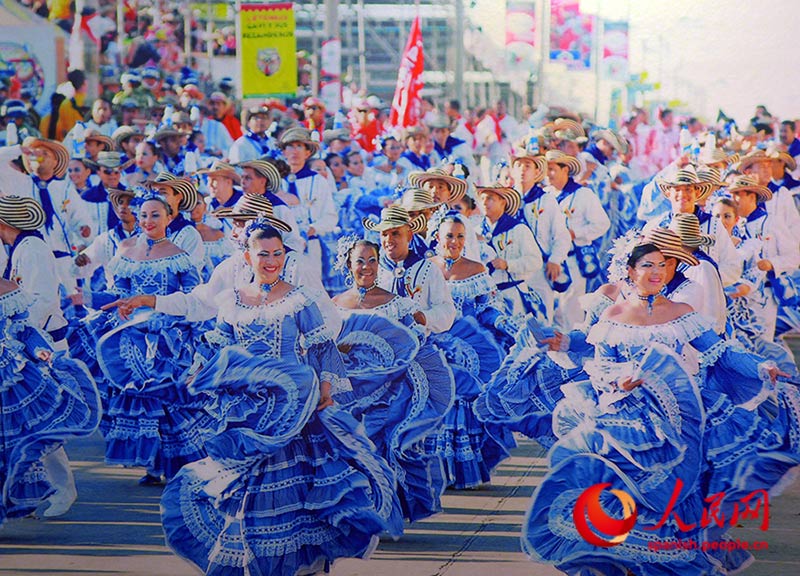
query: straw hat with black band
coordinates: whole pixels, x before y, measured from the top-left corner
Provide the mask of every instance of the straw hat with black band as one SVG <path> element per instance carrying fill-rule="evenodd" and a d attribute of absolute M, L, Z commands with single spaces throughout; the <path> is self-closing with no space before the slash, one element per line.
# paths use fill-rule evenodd
<path fill-rule="evenodd" d="M 580 161 L 576 157 L 564 153 L 558 150 L 550 150 L 545 153 L 545 158 L 548 163 L 551 162 L 561 166 L 567 166 L 569 169 L 569 176 L 572 177 L 579 173 L 581 169 Z"/>
<path fill-rule="evenodd" d="M 791 171 L 797 168 L 796 162 L 792 156 L 785 152 L 772 147 L 766 151 L 762 150 L 756 150 L 740 159 L 738 169 L 743 171 L 755 164 L 761 162 L 770 162 L 773 160 L 778 160 L 784 163 L 785 167 Z"/>
<path fill-rule="evenodd" d="M 692 248 L 697 248 L 701 246 L 712 246 L 715 242 L 717 238 L 702 233 L 699 221 L 696 215 L 692 214 L 679 213 L 674 215 L 668 227 L 679 235 L 683 245 Z"/>
<path fill-rule="evenodd" d="M 661 228 L 654 228 L 647 232 L 643 238 L 641 244 L 646 244 L 650 243 L 655 245 L 665 258 L 674 258 L 691 266 L 695 266 L 699 264 L 699 260 L 685 249 L 680 236 L 672 230 Z"/>
<path fill-rule="evenodd" d="M 413 186 L 406 189 L 403 193 L 399 204 L 410 213 L 422 211 L 437 208 L 443 204 L 435 201 L 431 192 L 422 188 Z"/>
<path fill-rule="evenodd" d="M 497 184 L 487 186 L 476 186 L 476 194 L 491 193 L 495 194 L 505 201 L 505 213 L 513 216 L 518 212 L 522 204 L 522 198 L 520 193 L 515 189 Z"/>
<path fill-rule="evenodd" d="M 121 199 L 127 197 L 132 199 L 136 197 L 136 193 L 135 189 L 131 188 L 123 189 L 111 188 L 107 190 L 109 199 L 113 206 L 118 206 Z"/>
<path fill-rule="evenodd" d="M 734 194 L 736 192 L 750 192 L 755 193 L 759 202 L 764 202 L 772 199 L 773 195 L 771 190 L 765 186 L 761 186 L 755 178 L 745 175 L 741 175 L 736 178 L 729 186 L 727 190 L 730 194 Z"/>
<path fill-rule="evenodd" d="M 22 144 L 22 149 L 43 148 L 53 153 L 56 159 L 56 165 L 54 169 L 54 176 L 59 179 L 64 178 L 67 173 L 70 157 L 69 150 L 59 142 L 47 139 L 31 137 L 27 137 Z M 30 175 L 36 171 L 30 167 L 27 154 L 23 154 L 23 164 Z"/>
<path fill-rule="evenodd" d="M 209 169 L 198 170 L 197 174 L 203 174 L 209 177 L 222 177 L 227 178 L 238 184 L 242 180 L 235 167 L 221 160 L 215 160 Z"/>
<path fill-rule="evenodd" d="M 278 192 L 280 190 L 282 179 L 279 171 L 275 165 L 268 161 L 262 160 L 250 160 L 238 164 L 239 167 L 244 168 L 249 168 L 253 170 L 258 174 L 267 179 L 267 190 L 274 193 Z"/>
<path fill-rule="evenodd" d="M 538 183 L 544 180 L 547 172 L 547 160 L 545 156 L 541 154 L 533 154 L 526 151 L 522 151 L 511 158 L 511 166 L 519 162 L 528 162 L 534 164 L 538 170 L 538 174 L 534 183 Z"/>
<path fill-rule="evenodd" d="M 198 200 L 198 191 L 193 181 L 188 178 L 178 178 L 167 172 L 160 172 L 154 180 L 149 182 L 149 188 L 159 191 L 164 188 L 170 188 L 176 193 L 181 194 L 181 200 L 178 206 L 178 211 L 191 211 L 196 207 Z"/>
<path fill-rule="evenodd" d="M 466 194 L 468 185 L 466 181 L 451 175 L 441 168 L 431 168 L 423 172 L 419 171 L 410 173 L 407 178 L 409 183 L 413 186 L 420 188 L 425 188 L 426 183 L 438 180 L 447 183 L 450 189 L 450 195 L 449 202 L 455 202 L 462 199 Z"/>
<path fill-rule="evenodd" d="M 41 205 L 35 200 L 31 198 L 15 196 L 0 196 L 0 221 L 8 225 L 21 231 L 33 231 L 37 230 L 43 226 L 45 222 L 45 213 Z"/>
<path fill-rule="evenodd" d="M 120 149 L 123 143 L 131 138 L 137 137 L 144 138 L 144 136 L 138 128 L 125 125 L 119 127 L 113 132 L 111 137 L 114 141 L 118 149 L 119 147 Z"/>
<path fill-rule="evenodd" d="M 300 143 L 306 146 L 310 151 L 312 156 L 317 153 L 320 147 L 319 142 L 313 139 L 310 131 L 303 127 L 299 127 L 295 126 L 287 129 L 281 134 L 278 145 L 281 150 L 284 150 L 288 144 L 295 143 Z"/>
<path fill-rule="evenodd" d="M 115 143 L 113 139 L 97 132 L 91 132 L 85 136 L 85 142 L 96 142 L 102 145 L 105 151 L 111 151 L 115 149 Z"/>
<path fill-rule="evenodd" d="M 234 207 L 224 207 L 214 211 L 212 215 L 217 218 L 231 219 L 236 220 L 251 220 L 259 218 L 264 218 L 275 228 L 285 232 L 290 232 L 291 228 L 287 223 L 274 216 L 273 205 L 268 199 L 261 195 L 249 194 L 244 194 Z"/>
<path fill-rule="evenodd" d="M 425 229 L 426 225 L 426 219 L 422 214 L 412 219 L 406 209 L 398 205 L 391 205 L 381 210 L 380 221 L 376 223 L 368 218 L 364 218 L 362 222 L 365 229 L 375 232 L 380 232 L 404 226 L 409 226 L 412 232 L 417 233 Z"/>
<path fill-rule="evenodd" d="M 716 168 L 706 165 L 700 165 L 697 169 L 697 173 L 698 177 L 701 181 L 711 185 L 714 191 L 726 185 L 723 181 L 722 182 L 720 171 Z"/>
<path fill-rule="evenodd" d="M 678 170 L 673 176 L 661 178 L 657 183 L 663 194 L 666 195 L 668 189 L 681 186 L 688 186 L 693 185 L 699 187 L 699 191 L 697 197 L 697 201 L 701 201 L 709 196 L 714 191 L 714 186 L 710 183 L 700 179 L 694 166 L 690 164 Z"/>

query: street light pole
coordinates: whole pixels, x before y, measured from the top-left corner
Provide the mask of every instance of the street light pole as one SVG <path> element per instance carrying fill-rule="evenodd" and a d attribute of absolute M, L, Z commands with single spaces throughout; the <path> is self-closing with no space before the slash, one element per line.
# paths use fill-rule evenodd
<path fill-rule="evenodd" d="M 463 0 L 455 0 L 455 17 L 456 21 L 455 30 L 455 72 L 454 76 L 455 90 L 455 97 L 460 103 L 464 104 L 464 71 L 465 67 L 464 48 L 464 22 L 465 16 Z"/>

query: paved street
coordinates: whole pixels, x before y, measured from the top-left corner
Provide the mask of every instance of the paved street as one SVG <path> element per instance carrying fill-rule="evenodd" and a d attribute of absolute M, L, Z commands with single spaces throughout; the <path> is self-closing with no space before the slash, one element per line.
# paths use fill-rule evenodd
<path fill-rule="evenodd" d="M 196 573 L 190 566 L 171 554 L 164 544 L 159 519 L 159 488 L 146 488 L 135 485 L 141 471 L 106 467 L 102 464 L 101 437 L 97 436 L 71 443 L 68 450 L 76 470 L 80 499 L 66 516 L 52 520 L 25 519 L 8 522 L 0 532 L 0 575 L 26 575 L 37 574 L 103 576 L 123 574 L 147 576 L 158 575 L 182 576 Z M 539 480 L 546 471 L 542 450 L 532 442 L 522 441 L 514 456 L 500 467 L 491 486 L 481 490 L 446 493 L 445 512 L 427 521 L 413 524 L 399 542 L 383 541 L 370 561 L 344 560 L 337 562 L 332 571 L 333 576 L 479 576 L 548 576 L 560 573 L 551 567 L 532 564 L 519 550 L 519 533 L 529 499 Z M 800 482 L 796 482 L 779 500 L 771 502 L 771 524 L 767 534 L 755 528 L 737 528 L 732 531 L 735 538 L 768 541 L 770 550 L 758 553 L 758 562 L 743 573 L 747 576 L 800 575 L 800 521 Z"/>

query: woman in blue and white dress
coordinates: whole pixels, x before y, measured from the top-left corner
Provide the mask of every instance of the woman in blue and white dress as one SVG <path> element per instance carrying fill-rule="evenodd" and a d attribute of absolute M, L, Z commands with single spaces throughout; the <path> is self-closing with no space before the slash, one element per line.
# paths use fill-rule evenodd
<path fill-rule="evenodd" d="M 194 425 L 194 411 L 184 385 L 185 374 L 192 364 L 195 347 L 203 330 L 203 325 L 190 323 L 181 318 L 145 311 L 105 333 L 97 342 L 97 359 L 108 384 L 110 425 L 106 435 L 106 463 L 146 467 L 147 473 L 139 482 L 143 484 L 158 484 L 162 475 L 173 476 L 182 465 L 205 456 L 201 439 Z M 189 292 L 201 282 L 197 270 L 187 253 L 168 240 L 166 233 L 170 207 L 162 195 L 148 191 L 139 200 L 138 220 L 143 233 L 122 243 L 116 256 L 109 265 L 114 277 L 114 288 L 109 293 L 91 293 L 91 305 L 106 310 L 119 306 L 122 298 L 138 294 L 166 295 L 176 291 Z"/>
<path fill-rule="evenodd" d="M 162 520 L 169 546 L 207 574 L 267 574 L 279 576 L 311 574 L 328 568 L 339 557 L 367 557 L 376 546 L 379 532 L 400 532 L 402 519 L 391 470 L 364 434 L 358 422 L 334 403 L 337 398 L 347 401 L 353 398 L 342 359 L 319 309 L 305 290 L 280 280 L 286 252 L 280 233 L 290 229 L 285 223 L 272 219 L 270 224 L 260 222 L 250 227 L 246 257 L 255 274 L 254 283 L 222 292 L 216 330 L 207 334 L 208 341 L 222 348 L 189 382 L 189 391 L 205 399 L 207 413 L 217 421 L 205 442 L 209 457 L 184 467 L 167 486 L 161 500 Z"/>
<path fill-rule="evenodd" d="M 785 474 L 798 463 L 798 389 L 774 382 L 779 370 L 718 338 L 710 323 L 685 304 L 672 303 L 660 294 L 666 277 L 664 256 L 654 244 L 642 244 L 634 248 L 628 261 L 628 271 L 634 292 L 633 297 L 609 307 L 589 334 L 588 342 L 596 346 L 595 361 L 584 366 L 591 379 L 564 386 L 565 399 L 556 407 L 553 426 L 558 440 L 549 453 L 550 471 L 537 489 L 523 527 L 523 549 L 534 559 L 553 563 L 564 572 L 616 574 L 721 573 L 742 567 L 747 557 L 682 547 L 664 555 L 647 544 L 654 542 L 665 545 L 680 539 L 703 541 L 723 539 L 726 525 L 702 523 L 707 497 L 725 492 L 719 511 L 728 519 L 741 499 L 754 490 L 767 490 L 779 484 Z M 602 491 L 601 506 L 615 518 L 629 518 L 626 537 L 612 546 L 600 547 L 587 541 L 578 531 L 573 517 L 578 497 L 590 486 L 603 483 L 632 497 L 638 515 L 624 514 L 622 501 Z M 677 515 L 685 525 L 661 521 L 667 511 Z"/>
<path fill-rule="evenodd" d="M 473 413 L 473 403 L 499 367 L 505 351 L 504 346 L 510 346 L 517 321 L 509 317 L 509 312 L 486 268 L 480 263 L 464 257 L 467 231 L 462 217 L 456 212 L 441 212 L 436 214 L 431 227 L 436 241 L 438 254 L 431 259 L 444 275 L 456 308 L 457 317 L 449 331 L 431 336 L 432 340 L 443 350 L 453 370 L 456 383 L 456 398 L 453 408 L 446 414 L 443 429 L 426 440 L 426 450 L 441 455 L 445 462 L 449 486 L 459 489 L 474 488 L 490 481 L 492 471 L 509 453 L 516 446 L 509 429 L 480 422 Z"/>
<path fill-rule="evenodd" d="M 436 432 L 453 402 L 454 390 L 453 375 L 442 353 L 425 340 L 424 332 L 412 317 L 419 309 L 415 302 L 382 289 L 376 285 L 379 266 L 379 245 L 351 236 L 340 239 L 337 266 L 350 276 L 353 286 L 333 300 L 345 321 L 337 341 L 356 397 L 346 408 L 357 418 L 363 421 L 369 438 L 375 443 L 379 453 L 391 464 L 397 478 L 397 488 L 405 519 L 416 521 L 441 511 L 441 496 L 446 486 L 442 459 L 436 454 L 426 454 L 422 442 L 427 436 Z"/>
<path fill-rule="evenodd" d="M 92 377 L 81 362 L 54 352 L 48 335 L 27 322 L 31 299 L 13 282 L 0 278 L 0 525 L 8 518 L 22 517 L 32 513 L 43 503 L 50 502 L 42 514 L 47 517 L 65 514 L 76 497 L 74 482 L 62 446 L 65 439 L 90 435 L 98 425 L 100 414 L 100 400 Z"/>

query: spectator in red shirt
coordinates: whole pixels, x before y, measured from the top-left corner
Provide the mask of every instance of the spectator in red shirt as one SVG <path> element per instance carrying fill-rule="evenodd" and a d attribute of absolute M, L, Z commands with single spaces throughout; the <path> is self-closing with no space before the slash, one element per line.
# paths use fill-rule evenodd
<path fill-rule="evenodd" d="M 213 92 L 209 98 L 209 104 L 213 118 L 223 124 L 234 141 L 243 135 L 240 121 L 234 116 L 231 103 L 225 94 L 221 92 Z"/>

